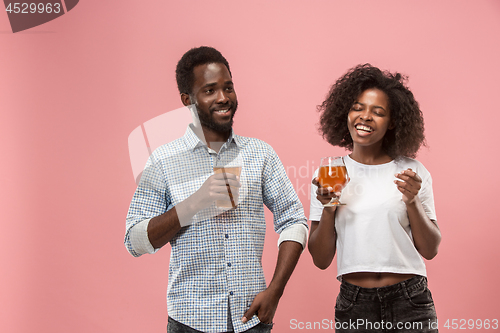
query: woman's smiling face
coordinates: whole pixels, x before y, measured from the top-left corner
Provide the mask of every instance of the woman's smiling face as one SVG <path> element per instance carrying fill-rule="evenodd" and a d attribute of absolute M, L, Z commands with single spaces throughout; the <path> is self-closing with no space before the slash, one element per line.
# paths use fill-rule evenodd
<path fill-rule="evenodd" d="M 389 100 L 386 94 L 382 91 L 376 88 L 371 88 L 362 92 L 353 104 L 348 114 L 348 128 L 353 141 L 353 147 L 360 146 L 366 147 L 368 146 L 381 147 L 383 139 L 388 129 L 392 129 L 394 127 L 391 121 L 389 106 Z"/>

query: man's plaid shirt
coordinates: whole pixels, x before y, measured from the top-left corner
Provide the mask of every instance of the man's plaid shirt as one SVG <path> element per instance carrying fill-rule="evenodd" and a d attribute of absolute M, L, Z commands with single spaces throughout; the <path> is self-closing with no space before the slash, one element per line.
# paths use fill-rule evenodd
<path fill-rule="evenodd" d="M 214 213 L 207 219 L 200 218 L 190 225 L 182 228 L 170 242 L 172 247 L 169 271 L 167 296 L 168 314 L 174 319 L 195 329 L 205 332 L 223 332 L 227 330 L 228 305 L 235 332 L 241 332 L 259 323 L 256 315 L 244 325 L 241 319 L 257 294 L 267 288 L 261 263 L 266 228 L 263 204 L 267 206 L 274 215 L 274 230 L 281 234 L 280 241 L 289 240 L 300 242 L 304 247 L 307 234 L 307 225 L 302 206 L 278 156 L 270 146 L 261 140 L 231 134 L 218 153 L 212 150 L 198 138 L 189 126 L 184 136 L 155 150 L 148 161 L 137 189 L 133 197 L 127 216 L 125 244 L 129 252 L 135 256 L 155 252 L 147 237 L 147 224 L 151 218 L 161 215 L 196 192 L 212 173 L 217 158 L 230 159 L 238 156 L 243 162 L 239 203 L 236 209 L 229 210 L 218 215 Z"/>

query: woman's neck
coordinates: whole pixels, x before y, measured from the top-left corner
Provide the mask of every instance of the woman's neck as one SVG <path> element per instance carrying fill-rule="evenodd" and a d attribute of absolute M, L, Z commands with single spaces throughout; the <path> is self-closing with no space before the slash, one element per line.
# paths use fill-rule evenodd
<path fill-rule="evenodd" d="M 389 162 L 393 160 L 386 152 L 381 149 L 383 148 L 377 149 L 373 149 L 373 147 L 354 146 L 352 153 L 349 155 L 351 159 L 355 160 L 357 162 L 368 165 L 373 165 L 384 164 Z"/>

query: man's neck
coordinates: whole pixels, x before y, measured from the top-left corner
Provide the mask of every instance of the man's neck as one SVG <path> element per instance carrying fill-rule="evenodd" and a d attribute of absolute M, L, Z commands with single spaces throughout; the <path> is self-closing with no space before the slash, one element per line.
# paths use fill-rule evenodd
<path fill-rule="evenodd" d="M 231 131 L 227 132 L 217 132 L 202 126 L 203 133 L 208 147 L 212 149 L 217 152 L 219 152 L 219 151 L 222 146 L 228 139 L 231 133 Z"/>

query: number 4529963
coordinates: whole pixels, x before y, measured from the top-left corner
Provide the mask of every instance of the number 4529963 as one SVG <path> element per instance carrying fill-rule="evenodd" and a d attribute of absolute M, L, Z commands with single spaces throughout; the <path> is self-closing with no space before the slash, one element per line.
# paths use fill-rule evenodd
<path fill-rule="evenodd" d="M 471 319 L 466 320 L 464 319 L 447 319 L 444 325 L 445 328 L 450 329 L 491 329 L 495 330 L 499 328 L 498 319 L 483 319 L 485 320 L 479 319 L 475 320 Z"/>
<path fill-rule="evenodd" d="M 10 3 L 6 8 L 7 13 L 21 14 L 48 13 L 48 14 L 52 13 L 56 13 L 56 14 L 61 12 L 61 3 L 46 3 L 48 4 L 40 3 L 36 3 Z"/>

